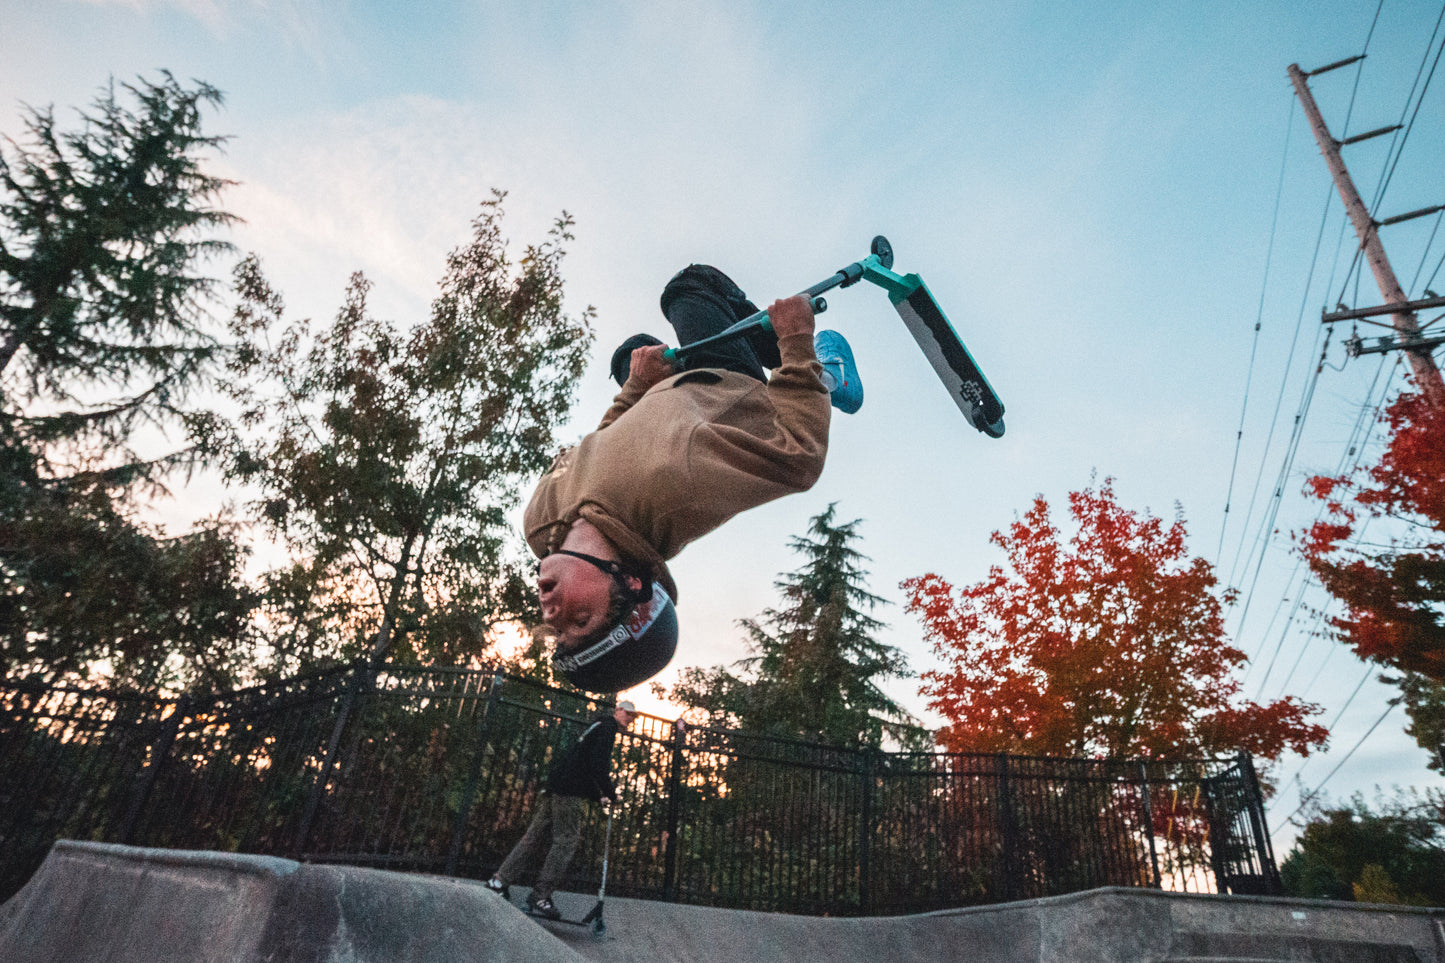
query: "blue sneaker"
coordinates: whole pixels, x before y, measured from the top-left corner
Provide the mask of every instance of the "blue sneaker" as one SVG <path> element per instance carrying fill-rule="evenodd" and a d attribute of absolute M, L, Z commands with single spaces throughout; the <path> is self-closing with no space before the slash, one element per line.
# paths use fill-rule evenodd
<path fill-rule="evenodd" d="M 850 346 L 841 334 L 832 330 L 822 330 L 815 334 L 815 352 L 823 368 L 823 382 L 830 392 L 830 399 L 832 406 L 847 414 L 856 413 L 861 407 L 863 400 L 863 389 Z"/>

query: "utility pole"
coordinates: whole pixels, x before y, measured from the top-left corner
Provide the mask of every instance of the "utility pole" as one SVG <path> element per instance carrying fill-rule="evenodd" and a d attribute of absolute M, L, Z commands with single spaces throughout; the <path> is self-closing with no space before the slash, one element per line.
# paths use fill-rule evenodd
<path fill-rule="evenodd" d="M 1307 77 L 1357 62 L 1362 56 L 1347 59 L 1307 73 L 1292 63 L 1288 69 L 1289 75 L 1312 129 L 1385 302 L 1383 307 L 1323 314 L 1324 322 L 1389 314 L 1398 337 L 1391 343 L 1364 349 L 1358 339 L 1354 340 L 1355 353 L 1400 349 L 1405 351 L 1416 383 L 1433 405 L 1445 405 L 1445 385 L 1431 355 L 1431 348 L 1445 339 L 1421 337 L 1415 314 L 1416 308 L 1434 306 L 1443 299 L 1429 297 L 1422 302 L 1410 302 L 1394 274 L 1378 235 L 1378 227 L 1439 211 L 1445 208 L 1434 207 L 1378 222 L 1373 219 L 1358 193 L 1340 154 L 1340 146 L 1394 131 L 1399 127 L 1386 127 L 1341 141 L 1332 138 L 1308 87 Z"/>

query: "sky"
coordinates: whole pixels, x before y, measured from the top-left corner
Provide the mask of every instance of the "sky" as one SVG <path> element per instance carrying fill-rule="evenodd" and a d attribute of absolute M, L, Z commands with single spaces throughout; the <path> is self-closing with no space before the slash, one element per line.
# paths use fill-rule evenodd
<path fill-rule="evenodd" d="M 754 509 L 677 557 L 683 639 L 674 667 L 724 664 L 747 655 L 737 622 L 777 602 L 774 580 L 800 563 L 787 544 L 829 503 L 859 526 L 887 643 L 902 648 L 916 671 L 938 667 L 897 586 L 928 571 L 970 585 L 1003 559 L 988 539 L 1042 494 L 1063 524 L 1067 494 L 1110 476 L 1125 507 L 1187 522 L 1191 547 L 1242 593 L 1228 620 L 1232 641 L 1253 658 L 1244 693 L 1262 701 L 1290 694 L 1318 704 L 1332 732 L 1329 752 L 1283 762 L 1269 823 L 1281 858 L 1294 834 L 1285 817 L 1320 783 L 1331 800 L 1398 786 L 1441 786 L 1396 710 L 1379 723 L 1393 693 L 1347 650 L 1320 636 L 1314 611 L 1329 601 L 1303 580 L 1291 538 L 1313 518 L 1303 480 L 1353 462 L 1374 406 L 1401 382 L 1397 355 L 1344 356 L 1344 325 L 1325 347 L 1321 309 L 1381 303 L 1371 278 L 1349 272 L 1355 245 L 1286 74 L 1291 62 L 1309 70 L 1367 51 L 1363 63 L 1314 77 L 1310 85 L 1335 138 L 1403 122 L 1411 129 L 1344 149 L 1360 191 L 1385 217 L 1445 202 L 1445 78 L 1419 93 L 1439 48 L 1439 4 L 1398 0 L 1222 3 L 896 2 L 697 3 L 636 0 L 393 3 L 313 0 L 0 0 L 0 132 L 19 135 L 22 105 L 54 105 L 63 119 L 108 82 L 170 72 L 220 87 L 226 100 L 206 129 L 232 137 L 211 171 L 237 180 L 224 205 L 245 219 L 232 240 L 258 255 L 293 316 L 332 317 L 351 271 L 366 272 L 378 316 L 422 320 L 450 249 L 466 240 L 469 222 L 493 187 L 508 190 L 506 230 L 516 249 L 539 240 L 564 209 L 577 221 L 563 270 L 570 312 L 595 306 L 598 341 L 564 440 L 590 430 L 615 390 L 605 372 L 612 347 L 637 330 L 669 335 L 656 300 L 668 277 L 691 261 L 717 264 L 763 305 L 867 255 L 874 234 L 891 239 L 899 272 L 923 276 L 1005 403 L 1007 434 L 996 441 L 973 431 L 959 415 L 880 290 L 865 284 L 832 294 L 819 326 L 839 329 L 853 344 L 866 394 L 861 412 L 834 418 L 828 466 L 813 490 Z M 1409 295 L 1445 288 L 1436 216 L 1385 228 L 1384 244 Z M 208 508 L 216 493 L 192 489 L 163 511 L 174 523 Z M 909 679 L 887 690 L 931 725 L 940 724 Z M 642 688 L 631 693 L 645 711 L 673 712 Z"/>

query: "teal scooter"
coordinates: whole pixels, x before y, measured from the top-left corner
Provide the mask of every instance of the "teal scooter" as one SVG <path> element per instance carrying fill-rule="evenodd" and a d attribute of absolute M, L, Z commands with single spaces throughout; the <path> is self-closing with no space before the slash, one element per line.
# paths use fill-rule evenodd
<path fill-rule="evenodd" d="M 898 275 L 891 270 L 894 259 L 892 248 L 885 236 L 874 237 L 870 255 L 839 270 L 829 278 L 799 292 L 810 297 L 815 314 L 825 311 L 828 303 L 821 295 L 835 288 L 847 288 L 863 279 L 885 289 L 893 306 L 964 417 L 977 430 L 995 439 L 1004 435 L 1003 404 L 922 279 L 916 274 Z M 663 357 L 679 370 L 688 357 L 706 347 L 739 338 L 756 329 L 773 330 L 766 309 L 742 319 L 718 334 L 678 348 L 668 348 Z"/>

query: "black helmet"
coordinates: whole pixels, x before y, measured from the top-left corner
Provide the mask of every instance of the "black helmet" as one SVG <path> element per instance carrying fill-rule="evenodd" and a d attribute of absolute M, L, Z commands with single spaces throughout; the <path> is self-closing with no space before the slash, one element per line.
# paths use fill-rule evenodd
<path fill-rule="evenodd" d="M 619 623 L 604 637 L 581 651 L 552 658 L 554 670 L 578 688 L 597 693 L 611 693 L 629 688 L 654 676 L 669 663 L 675 652 L 678 636 L 678 621 L 674 604 L 660 583 L 653 581 L 650 598 L 636 604 Z"/>

